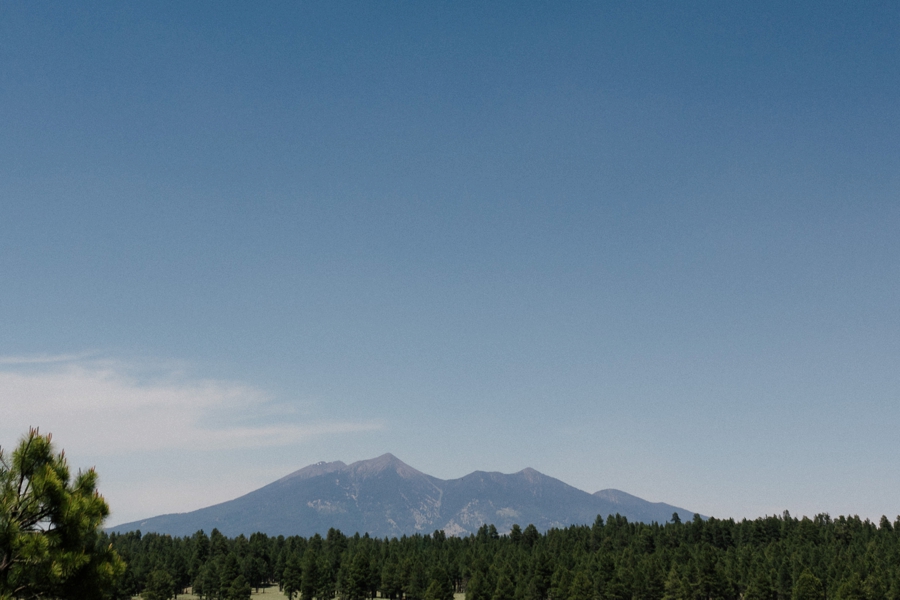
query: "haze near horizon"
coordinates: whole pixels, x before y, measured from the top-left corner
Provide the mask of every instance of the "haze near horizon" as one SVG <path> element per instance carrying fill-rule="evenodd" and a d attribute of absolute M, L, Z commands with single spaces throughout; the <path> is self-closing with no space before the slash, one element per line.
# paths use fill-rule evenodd
<path fill-rule="evenodd" d="M 52 433 L 73 467 L 96 466 L 116 524 L 229 500 L 318 460 L 352 462 L 390 452 L 437 478 L 453 479 L 477 469 L 510 473 L 530 467 L 588 492 L 611 488 L 718 517 L 833 514 L 900 515 L 900 475 L 896 461 L 900 379 L 900 118 L 900 12 L 893 3 L 605 3 L 589 5 L 440 3 L 172 3 L 47 5 L 3 1 L 0 16 L 0 443 L 10 449 L 31 425 Z"/>

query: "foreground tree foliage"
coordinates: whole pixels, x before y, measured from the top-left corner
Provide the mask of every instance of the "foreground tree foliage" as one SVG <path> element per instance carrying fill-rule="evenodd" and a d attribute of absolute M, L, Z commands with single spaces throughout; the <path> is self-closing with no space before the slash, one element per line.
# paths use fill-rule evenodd
<path fill-rule="evenodd" d="M 257 535 L 227 539 L 217 530 L 182 538 L 136 532 L 112 535 L 109 539 L 130 565 L 118 591 L 124 597 L 141 592 L 161 569 L 170 575 L 179 591 L 193 585 L 194 593 L 211 600 L 249 597 L 250 586 L 278 585 L 287 598 L 305 600 L 361 600 L 378 596 L 395 600 L 452 600 L 452 593 L 465 593 L 466 600 L 826 600 L 900 600 L 900 523 L 882 518 L 879 525 L 853 516 L 833 519 L 826 514 L 800 519 L 785 515 L 740 521 L 696 518 L 688 523 L 645 524 L 628 522 L 623 516 L 598 517 L 593 526 L 576 526 L 539 533 L 534 526 L 516 527 L 505 536 L 488 524 L 469 537 L 448 539 L 443 532 L 376 540 L 364 535 L 347 536 L 335 530 L 309 538 Z"/>
<path fill-rule="evenodd" d="M 79 473 L 72 479 L 63 453 L 54 453 L 50 435 L 40 435 L 36 429 L 31 429 L 9 457 L 0 448 L 0 599 L 17 598 L 49 598 L 72 599 L 112 597 L 119 579 L 126 567 L 99 528 L 109 512 L 108 505 L 96 491 L 97 475 L 93 469 Z"/>

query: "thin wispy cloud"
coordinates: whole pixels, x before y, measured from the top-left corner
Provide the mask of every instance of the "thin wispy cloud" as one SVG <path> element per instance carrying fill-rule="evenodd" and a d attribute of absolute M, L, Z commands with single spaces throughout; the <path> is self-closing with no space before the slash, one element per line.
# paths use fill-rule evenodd
<path fill-rule="evenodd" d="M 93 353 L 81 353 L 77 354 L 44 354 L 13 356 L 0 356 L 0 366 L 14 365 L 40 365 L 69 363 L 81 360 L 85 360 L 93 356 Z"/>
<path fill-rule="evenodd" d="M 3 357 L 0 361 L 0 402 L 4 416 L 0 428 L 4 445 L 8 445 L 33 425 L 53 434 L 68 451 L 91 456 L 160 450 L 222 450 L 295 444 L 316 435 L 348 433 L 377 429 L 381 426 L 375 422 L 331 421 L 299 422 L 294 414 L 278 415 L 278 408 L 271 395 L 260 389 L 238 382 L 189 377 L 180 371 L 155 369 L 149 376 L 145 366 L 114 361 L 85 359 L 79 356 L 47 357 Z M 268 415 L 260 423 L 259 414 Z"/>

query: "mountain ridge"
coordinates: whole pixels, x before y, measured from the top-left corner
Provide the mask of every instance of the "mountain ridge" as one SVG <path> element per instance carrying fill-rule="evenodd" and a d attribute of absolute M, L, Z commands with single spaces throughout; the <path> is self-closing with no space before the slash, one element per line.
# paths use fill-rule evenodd
<path fill-rule="evenodd" d="M 592 523 L 597 516 L 620 514 L 632 521 L 665 522 L 676 512 L 683 521 L 691 519 L 694 513 L 662 502 L 649 502 L 620 490 L 606 489 L 591 494 L 529 467 L 512 474 L 476 470 L 457 479 L 442 480 L 417 470 L 389 452 L 378 457 L 347 464 L 341 461 L 321 461 L 296 470 L 269 484 L 231 500 L 185 513 L 172 513 L 110 527 L 107 531 L 122 533 L 135 530 L 182 536 L 191 535 L 199 529 L 210 531 L 215 528 L 227 536 L 249 535 L 258 531 L 273 535 L 303 535 L 324 534 L 332 527 L 348 533 L 365 533 L 379 537 L 391 537 L 442 530 L 449 535 L 467 535 L 476 532 L 482 525 L 492 524 L 502 533 L 510 530 L 513 524 L 533 524 L 540 530 Z"/>

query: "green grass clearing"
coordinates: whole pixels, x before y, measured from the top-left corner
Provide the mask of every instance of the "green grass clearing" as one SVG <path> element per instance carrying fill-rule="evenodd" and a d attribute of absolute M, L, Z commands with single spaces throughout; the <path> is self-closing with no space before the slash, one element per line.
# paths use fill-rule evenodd
<path fill-rule="evenodd" d="M 274 585 L 266 588 L 261 588 L 258 594 L 255 589 L 251 591 L 251 598 L 265 596 L 275 598 L 286 598 L 283 592 L 279 591 L 278 586 Z M 178 600 L 199 600 L 199 596 L 192 594 L 178 594 Z M 465 594 L 461 593 L 456 593 L 454 596 L 454 600 L 465 600 Z M 140 596 L 138 596 L 133 598 L 133 600 L 141 600 Z"/>

